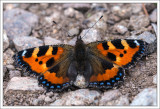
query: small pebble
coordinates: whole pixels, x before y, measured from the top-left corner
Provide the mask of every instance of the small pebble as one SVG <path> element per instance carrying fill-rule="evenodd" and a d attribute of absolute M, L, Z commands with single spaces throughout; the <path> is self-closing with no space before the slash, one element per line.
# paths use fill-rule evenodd
<path fill-rule="evenodd" d="M 73 28 L 69 30 L 69 35 L 73 36 L 78 35 L 79 31 L 79 29 L 77 28 Z"/>
<path fill-rule="evenodd" d="M 39 101 L 43 101 L 45 99 L 46 95 L 41 95 L 38 97 Z"/>
<path fill-rule="evenodd" d="M 151 22 L 155 22 L 153 23 L 157 22 L 157 9 L 154 9 L 152 13 L 150 14 L 150 18 Z"/>
<path fill-rule="evenodd" d="M 144 15 L 140 15 L 138 16 L 132 15 L 130 18 L 129 25 L 131 28 L 132 29 L 133 27 L 134 30 L 138 30 L 149 25 L 150 22 L 148 17 Z"/>
<path fill-rule="evenodd" d="M 117 31 L 118 32 L 121 34 L 123 34 L 127 32 L 128 30 L 125 26 L 121 25 L 117 24 L 119 25 L 115 25 L 115 28 Z"/>
<path fill-rule="evenodd" d="M 7 48 L 9 47 L 9 39 L 8 39 L 6 31 L 4 29 L 3 34 L 3 51 Z"/>
<path fill-rule="evenodd" d="M 9 76 L 11 80 L 13 77 L 20 77 L 21 76 L 21 72 L 17 70 L 12 70 L 10 71 L 9 72 Z"/>
<path fill-rule="evenodd" d="M 6 65 L 7 69 L 10 70 L 15 70 L 15 67 L 12 65 Z"/>
<path fill-rule="evenodd" d="M 83 41 L 86 43 L 95 42 L 96 41 L 100 41 L 101 39 L 101 34 L 99 30 L 92 28 L 90 30 L 88 29 L 83 30 L 80 35 L 81 36 L 83 37 Z M 89 30 L 89 31 L 88 32 L 88 30 Z M 87 32 L 87 33 L 86 34 L 86 32 Z"/>
<path fill-rule="evenodd" d="M 48 97 L 45 97 L 44 101 L 47 102 L 52 102 L 52 99 L 51 98 L 47 96 Z"/>
<path fill-rule="evenodd" d="M 12 57 L 13 57 L 14 53 L 9 47 L 3 54 L 3 65 L 8 65 L 13 64 L 14 61 Z"/>
<path fill-rule="evenodd" d="M 34 99 L 32 103 L 34 106 L 38 105 L 39 100 L 38 99 Z"/>
<path fill-rule="evenodd" d="M 45 95 L 50 97 L 54 95 L 56 93 L 50 92 L 46 93 L 47 94 Z"/>
<path fill-rule="evenodd" d="M 156 84 L 157 84 L 157 75 L 154 75 L 153 78 L 153 83 Z"/>

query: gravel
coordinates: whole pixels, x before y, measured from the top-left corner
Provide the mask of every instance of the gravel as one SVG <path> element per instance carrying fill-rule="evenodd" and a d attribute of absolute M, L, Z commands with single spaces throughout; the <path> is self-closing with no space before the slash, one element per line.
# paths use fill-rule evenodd
<path fill-rule="evenodd" d="M 109 3 L 105 4 L 94 3 L 86 4 L 88 3 L 80 4 L 50 4 L 46 3 L 34 4 L 12 3 L 10 4 L 4 4 L 3 14 L 4 18 L 3 29 L 3 87 L 4 91 L 3 102 L 3 106 L 56 106 L 54 105 L 63 106 L 107 106 L 127 106 L 132 105 L 137 106 L 155 106 L 157 103 L 156 99 L 157 79 L 157 51 L 156 53 L 157 45 L 157 18 L 156 20 L 157 12 L 157 5 L 150 3 L 145 4 L 147 10 L 149 14 L 149 18 L 145 15 L 141 4 L 120 3 L 113 4 Z M 128 69 L 123 84 L 116 89 L 104 90 L 105 91 L 97 90 L 81 89 L 64 91 L 60 93 L 48 92 L 43 88 L 38 86 L 38 79 L 31 77 L 25 77 L 21 74 L 21 70 L 16 68 L 14 63 L 12 57 L 16 52 L 24 49 L 46 45 L 67 44 L 75 45 L 76 40 L 78 35 L 81 35 L 83 40 L 87 44 L 91 42 L 100 41 L 106 39 L 106 40 L 131 38 L 144 40 L 149 43 L 147 56 L 142 58 L 132 69 Z M 99 20 L 96 24 L 95 23 L 100 17 L 103 14 L 103 18 Z M 52 25 L 52 21 L 56 21 L 57 25 Z M 68 37 L 67 32 L 71 33 L 71 37 Z M 95 26 L 89 30 L 89 28 L 93 26 L 94 23 Z"/>

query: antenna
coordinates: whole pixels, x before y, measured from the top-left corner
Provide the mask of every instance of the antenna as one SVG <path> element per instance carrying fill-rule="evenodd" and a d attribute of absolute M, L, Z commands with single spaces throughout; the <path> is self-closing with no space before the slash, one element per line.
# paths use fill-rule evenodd
<path fill-rule="evenodd" d="M 103 16 L 103 15 L 91 26 L 88 30 L 87 32 L 86 30 L 86 32 L 82 38 L 89 32 L 91 28 L 93 28 L 96 24 Z"/>
<path fill-rule="evenodd" d="M 71 34 L 61 26 L 60 26 L 54 21 L 51 22 L 55 24 L 59 27 L 59 28 L 68 33 L 68 36 L 71 36 Z"/>

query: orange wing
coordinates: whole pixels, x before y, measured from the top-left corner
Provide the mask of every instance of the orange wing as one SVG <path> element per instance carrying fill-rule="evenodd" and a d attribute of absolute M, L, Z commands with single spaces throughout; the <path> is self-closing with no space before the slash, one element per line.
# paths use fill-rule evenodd
<path fill-rule="evenodd" d="M 109 41 L 105 41 L 101 43 L 100 43 L 96 46 L 98 50 L 102 55 L 106 57 L 106 59 L 120 66 L 125 67 L 129 67 L 129 66 L 134 64 L 135 60 L 136 61 L 144 55 L 146 50 L 146 47 L 145 47 L 147 43 L 143 42 L 145 41 L 138 40 L 124 39 L 125 40 L 117 39 L 115 40 Z"/>
<path fill-rule="evenodd" d="M 103 88 L 107 89 L 110 88 L 114 87 L 116 85 L 121 81 L 123 81 L 124 76 L 125 72 L 125 70 L 117 65 L 107 61 L 103 60 L 99 60 L 101 63 L 103 70 L 103 72 L 94 72 L 94 68 L 94 66 L 97 66 L 96 63 L 92 63 L 93 69 L 94 74 L 93 72 L 92 76 L 90 77 L 89 86 L 87 87 Z"/>
<path fill-rule="evenodd" d="M 65 86 L 69 85 L 69 79 L 66 74 L 68 69 L 67 70 L 67 66 L 63 67 L 63 64 L 65 64 L 69 65 L 70 61 L 68 58 L 71 52 L 73 47 L 68 45 L 60 45 L 58 46 L 44 46 L 33 48 L 28 49 L 18 52 L 14 57 L 15 61 L 21 68 L 25 69 L 28 73 L 29 74 L 38 76 L 39 84 L 41 84 L 49 89 L 55 89 L 60 90 L 63 86 L 67 85 Z"/>
<path fill-rule="evenodd" d="M 94 42 L 87 45 L 89 49 L 90 54 L 92 54 L 90 57 L 90 62 L 92 66 L 93 70 L 92 76 L 90 78 L 90 83 L 89 87 L 109 88 L 111 88 L 121 81 L 123 81 L 123 76 L 124 78 L 125 70 L 121 67 L 128 67 L 134 64 L 134 62 L 144 55 L 146 50 L 145 45 L 148 44 L 140 40 L 133 40 L 125 39 L 127 40 L 115 39 L 117 40 L 108 41 Z"/>

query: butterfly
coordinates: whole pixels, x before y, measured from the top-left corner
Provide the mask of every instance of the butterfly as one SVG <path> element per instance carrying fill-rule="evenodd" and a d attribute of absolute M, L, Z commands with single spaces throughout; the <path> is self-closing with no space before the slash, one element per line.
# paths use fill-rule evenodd
<path fill-rule="evenodd" d="M 104 41 L 100 41 L 94 42 L 87 44 L 85 44 L 80 35 L 74 46 L 62 44 L 60 45 L 49 45 L 32 48 L 21 51 L 14 55 L 15 63 L 29 74 L 31 75 L 35 75 L 38 77 L 39 85 L 41 85 L 47 89 L 47 91 L 60 92 L 68 89 L 72 87 L 86 88 L 105 89 L 109 89 L 114 87 L 124 80 L 125 73 L 125 69 L 130 67 L 135 64 L 136 61 L 145 55 L 147 43 L 141 40 L 127 39 L 119 39 Z"/>

